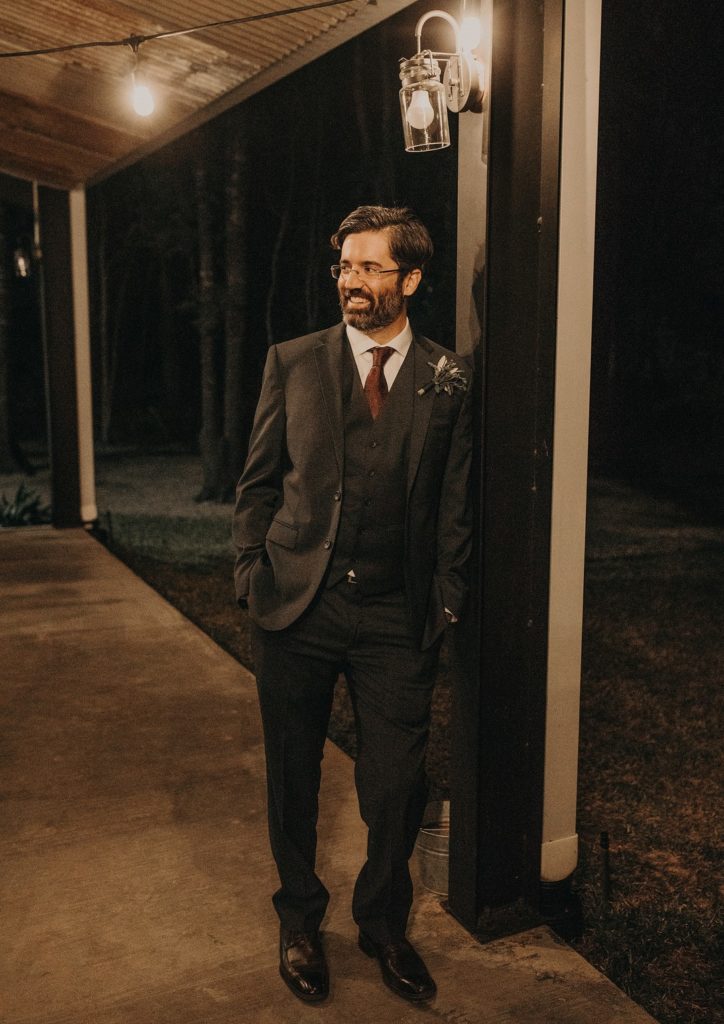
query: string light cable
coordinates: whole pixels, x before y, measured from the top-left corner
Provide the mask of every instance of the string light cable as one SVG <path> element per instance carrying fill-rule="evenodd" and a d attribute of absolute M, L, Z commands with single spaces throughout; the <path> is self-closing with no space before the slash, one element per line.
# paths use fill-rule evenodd
<path fill-rule="evenodd" d="M 96 47 L 106 47 L 129 46 L 136 55 L 139 47 L 148 41 L 186 36 L 213 28 L 233 26 L 299 13 L 349 4 L 353 0 L 319 0 L 319 2 L 274 11 L 270 11 L 236 18 L 210 22 L 183 29 L 165 31 L 148 34 L 135 34 L 120 39 L 96 40 L 39 49 L 0 52 L 0 59 L 46 55 Z M 370 4 L 374 4 L 377 0 L 366 0 Z"/>

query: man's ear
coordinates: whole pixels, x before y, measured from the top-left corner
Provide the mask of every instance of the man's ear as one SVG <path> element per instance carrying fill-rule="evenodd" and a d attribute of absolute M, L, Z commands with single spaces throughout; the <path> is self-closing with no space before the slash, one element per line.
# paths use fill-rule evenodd
<path fill-rule="evenodd" d="M 404 280 L 403 287 L 403 294 L 406 296 L 411 296 L 417 289 L 422 278 L 422 271 L 418 268 L 414 268 L 408 272 Z"/>

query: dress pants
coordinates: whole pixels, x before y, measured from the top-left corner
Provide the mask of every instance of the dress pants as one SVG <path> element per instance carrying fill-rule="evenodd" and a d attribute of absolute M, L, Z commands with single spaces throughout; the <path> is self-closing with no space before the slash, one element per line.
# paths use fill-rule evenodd
<path fill-rule="evenodd" d="M 311 931 L 320 927 L 330 895 L 315 872 L 316 832 L 321 765 L 335 682 L 342 671 L 347 677 L 355 717 L 358 751 L 354 775 L 361 815 L 368 828 L 367 859 L 357 879 L 352 902 L 353 918 L 371 939 L 384 944 L 403 938 L 412 901 L 412 885 L 408 864 L 425 808 L 427 793 L 424 766 L 432 696 L 440 644 L 420 652 L 411 637 L 404 591 L 366 597 L 360 585 L 344 580 L 331 589 L 322 589 L 302 617 L 284 631 L 267 631 L 253 625 L 252 638 L 266 750 L 270 842 L 282 885 L 272 898 L 283 928 Z"/>

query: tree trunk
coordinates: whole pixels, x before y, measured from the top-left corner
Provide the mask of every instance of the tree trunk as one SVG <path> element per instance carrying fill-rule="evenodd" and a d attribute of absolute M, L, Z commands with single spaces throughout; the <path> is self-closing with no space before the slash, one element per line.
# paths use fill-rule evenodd
<path fill-rule="evenodd" d="M 295 191 L 296 177 L 297 147 L 299 134 L 298 106 L 293 110 L 292 122 L 293 126 L 287 170 L 287 189 L 279 219 L 279 223 L 271 254 L 269 277 L 270 281 L 267 297 L 265 316 L 265 321 L 267 344 L 270 346 L 278 340 L 275 335 L 273 320 L 274 304 L 276 300 L 277 282 L 280 271 L 280 260 L 291 217 Z"/>
<path fill-rule="evenodd" d="M 376 55 L 378 68 L 377 81 L 379 85 L 379 124 L 398 127 L 399 110 L 398 101 L 398 84 L 392 76 L 388 74 L 388 48 L 379 46 Z M 385 204 L 393 204 L 396 200 L 397 191 L 396 186 L 395 161 L 390 147 L 384 145 L 377 147 L 376 162 L 376 201 Z"/>
<path fill-rule="evenodd" d="M 220 427 L 220 390 L 215 348 L 215 334 L 216 320 L 212 214 L 209 199 L 209 178 L 205 162 L 207 155 L 203 153 L 195 160 L 194 175 L 199 256 L 198 273 L 198 323 L 200 354 L 201 386 L 201 412 L 202 422 L 199 441 L 203 475 L 202 489 L 196 497 L 197 501 L 219 500 L 222 487 L 222 449 Z"/>
<path fill-rule="evenodd" d="M 245 451 L 243 404 L 243 377 L 247 311 L 247 296 L 246 202 L 248 158 L 245 125 L 243 121 L 233 132 L 228 149 L 227 164 L 225 249 L 226 253 L 225 357 L 224 402 L 224 489 L 221 496 L 223 500 L 231 500 L 243 466 Z"/>
<path fill-rule="evenodd" d="M 162 421 L 165 429 L 176 440 L 183 434 L 185 408 L 182 393 L 183 373 L 178 344 L 174 328 L 174 308 L 170 278 L 170 269 L 162 254 L 159 258 L 158 303 L 160 314 L 158 325 L 158 335 L 161 364 L 161 382 L 162 392 L 160 405 Z"/>
<path fill-rule="evenodd" d="M 308 246 L 305 271 L 305 299 L 307 332 L 318 330 L 320 286 L 319 261 L 318 249 L 320 224 L 323 220 L 325 189 L 322 182 L 321 169 L 324 163 L 323 157 L 324 127 L 328 122 L 324 116 L 317 116 L 309 127 L 309 146 L 314 155 L 312 159 L 313 175 L 311 194 L 308 210 Z M 328 278 L 323 278 L 324 285 L 328 287 Z M 324 97 L 320 97 L 320 103 L 324 102 Z"/>

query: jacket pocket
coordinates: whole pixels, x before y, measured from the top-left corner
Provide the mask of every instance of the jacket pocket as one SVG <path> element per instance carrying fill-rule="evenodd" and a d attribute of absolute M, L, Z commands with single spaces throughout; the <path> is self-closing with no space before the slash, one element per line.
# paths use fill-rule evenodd
<path fill-rule="evenodd" d="M 274 519 L 271 524 L 266 536 L 266 540 L 284 547 L 291 549 L 295 548 L 297 543 L 298 527 L 284 522 L 278 519 Z"/>

